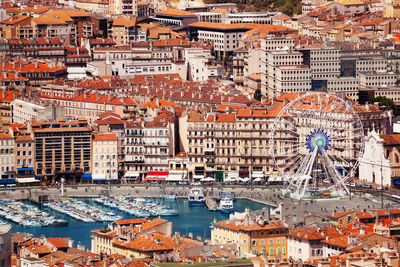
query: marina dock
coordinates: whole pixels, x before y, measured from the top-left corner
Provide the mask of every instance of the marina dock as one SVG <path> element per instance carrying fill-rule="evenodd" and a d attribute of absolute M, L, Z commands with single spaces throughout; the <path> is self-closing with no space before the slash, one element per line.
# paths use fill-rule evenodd
<path fill-rule="evenodd" d="M 215 200 L 212 198 L 208 196 L 205 198 L 205 202 L 207 207 L 210 211 L 215 211 L 219 210 L 218 206 Z"/>

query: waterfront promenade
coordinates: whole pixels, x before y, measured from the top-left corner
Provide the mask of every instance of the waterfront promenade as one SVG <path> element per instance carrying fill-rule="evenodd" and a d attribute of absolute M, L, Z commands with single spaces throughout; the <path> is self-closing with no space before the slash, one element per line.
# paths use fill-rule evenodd
<path fill-rule="evenodd" d="M 224 190 L 234 190 L 236 198 L 244 198 L 272 206 L 274 208 L 281 203 L 290 205 L 293 204 L 310 213 L 317 214 L 323 214 L 354 209 L 370 209 L 381 208 L 380 197 L 379 195 L 374 196 L 368 193 L 360 192 L 355 195 L 352 200 L 346 199 L 329 199 L 309 201 L 298 201 L 287 198 L 283 198 L 279 188 L 268 187 L 220 187 L 204 187 L 204 191 L 207 196 L 214 198 L 218 197 L 220 192 Z M 21 188 L 0 192 L 0 200 L 30 199 L 34 200 L 41 196 L 45 196 L 51 199 L 62 197 L 88 197 L 111 196 L 130 194 L 136 197 L 159 197 L 170 194 L 176 194 L 177 197 L 186 198 L 189 191 L 190 186 L 167 186 L 154 185 L 150 186 L 140 185 L 80 185 L 78 186 L 65 186 L 64 196 L 61 196 L 61 191 L 60 187 L 43 187 Z M 389 199 L 384 199 L 384 207 L 397 206 Z"/>

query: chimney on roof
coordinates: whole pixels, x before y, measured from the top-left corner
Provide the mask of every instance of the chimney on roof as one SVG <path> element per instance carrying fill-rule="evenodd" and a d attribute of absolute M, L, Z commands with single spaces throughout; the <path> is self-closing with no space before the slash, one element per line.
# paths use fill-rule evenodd
<path fill-rule="evenodd" d="M 17 63 L 14 59 L 13 64 L 13 69 L 14 71 L 17 67 Z M 4 66 L 4 63 L 3 64 Z"/>
<path fill-rule="evenodd" d="M 19 78 L 19 72 L 16 71 L 15 74 L 15 78 Z"/>
<path fill-rule="evenodd" d="M 365 235 L 365 229 L 361 227 L 359 229 L 359 234 L 361 235 Z"/>
<path fill-rule="evenodd" d="M 35 68 L 38 68 L 38 61 L 36 61 L 38 60 L 34 61 Z"/>

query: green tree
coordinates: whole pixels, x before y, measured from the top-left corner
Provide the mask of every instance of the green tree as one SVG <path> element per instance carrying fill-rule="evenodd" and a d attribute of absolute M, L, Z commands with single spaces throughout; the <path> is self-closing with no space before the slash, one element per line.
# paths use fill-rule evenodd
<path fill-rule="evenodd" d="M 384 96 L 380 96 L 372 98 L 370 102 L 373 103 L 378 102 L 387 107 L 390 107 L 393 111 L 393 113 L 395 116 L 399 114 L 398 111 L 398 109 L 393 100 Z"/>
<path fill-rule="evenodd" d="M 289 2 L 288 1 L 285 5 L 280 8 L 280 11 L 285 14 L 289 16 L 293 16 L 294 11 L 294 7 L 293 3 Z"/>
<path fill-rule="evenodd" d="M 253 98 L 259 101 L 261 101 L 262 96 L 261 91 L 260 89 L 257 89 L 254 94 Z"/>

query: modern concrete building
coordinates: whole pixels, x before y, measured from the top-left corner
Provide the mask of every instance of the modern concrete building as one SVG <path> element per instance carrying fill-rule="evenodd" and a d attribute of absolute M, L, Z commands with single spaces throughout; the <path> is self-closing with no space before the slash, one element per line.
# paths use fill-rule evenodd
<path fill-rule="evenodd" d="M 38 178 L 47 178 L 48 181 L 56 176 L 63 176 L 68 179 L 80 179 L 80 176 L 86 177 L 91 175 L 91 156 L 92 134 L 92 130 L 89 126 L 87 120 L 80 120 L 67 122 L 62 120 L 49 122 L 44 121 L 38 122 L 33 122 L 31 125 L 33 137 L 35 141 L 34 164 L 35 162 L 34 170 Z"/>

